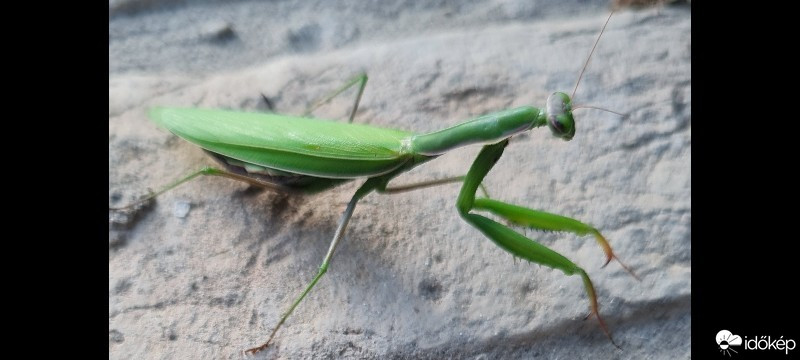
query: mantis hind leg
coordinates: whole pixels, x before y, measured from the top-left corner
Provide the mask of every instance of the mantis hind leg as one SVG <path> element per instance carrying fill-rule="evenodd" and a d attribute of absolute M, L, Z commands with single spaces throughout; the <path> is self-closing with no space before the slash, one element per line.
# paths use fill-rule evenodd
<path fill-rule="evenodd" d="M 286 193 L 294 192 L 295 190 L 288 187 L 277 184 L 264 181 L 232 172 L 211 167 L 204 167 L 165 186 L 161 189 L 146 196 L 130 204 L 119 207 L 109 207 L 109 210 L 124 210 L 146 202 L 164 193 L 203 175 L 210 176 L 219 176 L 245 182 L 251 185 L 274 191 Z"/>
<path fill-rule="evenodd" d="M 352 123 L 357 110 L 368 79 L 367 73 L 360 73 L 346 82 L 345 84 L 327 95 L 311 103 L 307 109 L 303 114 L 303 116 L 308 116 L 315 110 L 328 102 L 351 87 L 358 85 L 358 89 L 354 103 L 348 119 L 348 123 Z"/>
<path fill-rule="evenodd" d="M 513 223 L 540 230 L 564 231 L 582 235 L 590 233 L 594 235 L 603 248 L 609 261 L 616 257 L 607 242 L 598 231 L 590 226 L 569 218 L 513 205 L 490 199 L 476 199 L 475 194 L 481 182 L 502 155 L 504 148 L 509 143 L 507 139 L 498 143 L 484 146 L 465 178 L 457 203 L 457 209 L 462 218 L 481 232 L 500 247 L 517 257 L 539 264 L 563 271 L 566 275 L 578 275 L 582 278 L 587 295 L 590 301 L 591 315 L 596 315 L 601 327 L 613 344 L 617 346 L 599 312 L 596 292 L 590 279 L 584 270 L 562 255 L 535 241 L 522 235 L 508 227 L 484 216 L 472 213 L 472 210 L 487 210 Z M 635 276 L 628 268 L 623 265 L 625 269 Z"/>

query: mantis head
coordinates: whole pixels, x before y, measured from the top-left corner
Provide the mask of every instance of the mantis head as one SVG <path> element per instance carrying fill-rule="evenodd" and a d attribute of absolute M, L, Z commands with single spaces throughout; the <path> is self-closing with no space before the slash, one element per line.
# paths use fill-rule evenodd
<path fill-rule="evenodd" d="M 609 15 L 600 32 L 580 73 L 571 97 L 563 92 L 556 92 L 548 97 L 546 105 L 546 114 L 547 124 L 554 136 L 558 137 L 566 141 L 571 140 L 575 133 L 575 125 L 572 113 L 573 108 L 572 102 L 581 80 L 597 45 L 614 11 L 612 11 Z M 594 108 L 615 113 L 617 112 L 591 106 L 580 106 L 578 107 Z"/>
<path fill-rule="evenodd" d="M 564 140 L 568 141 L 572 139 L 575 133 L 575 125 L 572 113 L 572 105 L 570 97 L 566 94 L 561 92 L 556 92 L 548 97 L 546 104 L 546 114 L 547 124 L 554 136 L 558 137 Z"/>

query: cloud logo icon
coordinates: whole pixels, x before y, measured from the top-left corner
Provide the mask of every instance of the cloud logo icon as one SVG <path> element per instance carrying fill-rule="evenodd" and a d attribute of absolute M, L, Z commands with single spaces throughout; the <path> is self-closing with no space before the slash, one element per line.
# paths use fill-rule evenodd
<path fill-rule="evenodd" d="M 739 353 L 730 347 L 732 346 L 740 346 L 742 343 L 742 339 L 740 336 L 732 334 L 729 330 L 720 330 L 716 335 L 716 342 L 719 347 L 721 352 L 731 356 L 730 352 Z"/>

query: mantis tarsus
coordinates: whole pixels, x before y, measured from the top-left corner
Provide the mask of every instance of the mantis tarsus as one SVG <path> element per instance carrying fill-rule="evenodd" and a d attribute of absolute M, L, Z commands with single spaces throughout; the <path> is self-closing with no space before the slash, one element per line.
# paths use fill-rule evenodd
<path fill-rule="evenodd" d="M 617 257 L 599 231 L 574 219 L 516 206 L 488 198 L 474 197 L 483 179 L 501 156 L 511 136 L 539 127 L 548 126 L 556 137 L 569 141 L 575 134 L 575 125 L 572 113 L 572 96 L 557 91 L 550 96 L 544 110 L 526 106 L 485 115 L 438 132 L 422 134 L 299 117 L 215 110 L 159 108 L 150 111 L 151 118 L 177 135 L 205 149 L 223 165 L 223 169 L 207 167 L 175 182 L 145 199 L 149 199 L 201 175 L 211 175 L 231 178 L 276 191 L 291 192 L 319 192 L 358 178 L 367 178 L 352 197 L 343 213 L 319 271 L 274 328 L 266 342 L 246 351 L 254 353 L 265 349 L 295 308 L 325 274 L 335 251 L 359 200 L 373 191 L 391 193 L 455 182 L 464 183 L 455 206 L 462 218 L 502 248 L 517 257 L 563 271 L 566 275 L 579 275 L 583 280 L 591 306 L 591 314 L 596 316 L 604 332 L 612 338 L 600 315 L 595 290 L 586 272 L 565 257 L 495 221 L 477 214 L 473 210 L 488 211 L 509 222 L 534 229 L 569 232 L 579 235 L 593 234 L 603 248 L 608 262 Z M 486 144 L 466 175 L 400 187 L 391 187 L 388 182 L 401 174 L 456 148 L 477 143 Z M 311 106 L 311 110 L 348 88 L 356 85 L 359 90 L 349 119 L 352 123 L 367 80 L 366 75 L 360 75 L 328 97 Z"/>

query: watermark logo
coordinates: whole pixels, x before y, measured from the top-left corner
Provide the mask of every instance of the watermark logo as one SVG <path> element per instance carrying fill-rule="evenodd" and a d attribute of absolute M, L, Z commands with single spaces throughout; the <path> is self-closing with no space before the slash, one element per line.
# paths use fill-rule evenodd
<path fill-rule="evenodd" d="M 729 330 L 720 330 L 716 335 L 716 341 L 722 353 L 731 356 L 731 352 L 738 353 L 737 351 L 732 348 L 732 346 L 738 346 L 742 345 L 742 339 L 740 336 L 732 334 Z"/>
<path fill-rule="evenodd" d="M 783 335 L 778 338 L 773 338 L 769 335 L 763 336 L 756 336 L 749 338 L 746 336 L 742 337 L 734 334 L 727 330 L 721 330 L 716 335 L 715 339 L 721 353 L 730 357 L 734 354 L 739 352 L 733 347 L 743 346 L 743 350 L 777 350 L 783 352 L 788 355 L 789 351 L 794 350 L 796 346 L 795 340 L 791 339 L 784 339 Z"/>
<path fill-rule="evenodd" d="M 749 340 L 746 335 L 745 337 L 744 346 L 745 350 L 776 350 L 785 352 L 786 355 L 796 347 L 796 342 L 792 339 L 784 339 L 782 335 L 778 338 L 773 338 L 770 336 L 757 336 Z"/>

